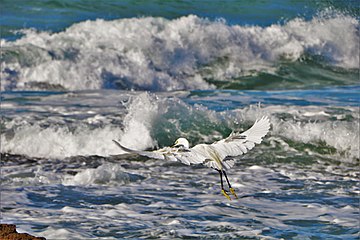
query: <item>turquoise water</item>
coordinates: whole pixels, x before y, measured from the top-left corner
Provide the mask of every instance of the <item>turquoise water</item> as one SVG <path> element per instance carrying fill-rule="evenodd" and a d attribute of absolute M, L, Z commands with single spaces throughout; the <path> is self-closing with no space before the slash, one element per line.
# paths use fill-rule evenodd
<path fill-rule="evenodd" d="M 360 101 L 359 70 L 359 5 L 355 1 L 192 1 L 1 1 L 1 8 L 1 208 L 2 222 L 16 224 L 19 230 L 50 239 L 139 239 L 148 238 L 171 239 L 357 239 L 359 235 L 358 217 L 359 211 L 359 105 Z M 229 201 L 221 195 L 217 172 L 203 166 L 187 166 L 177 163 L 150 159 L 122 153 L 111 140 L 116 139 L 133 149 L 154 149 L 170 145 L 180 136 L 188 138 L 191 145 L 216 141 L 230 134 L 233 129 L 244 131 L 263 115 L 270 117 L 271 129 L 264 141 L 244 156 L 238 157 L 235 166 L 226 172 L 240 199 Z"/>
<path fill-rule="evenodd" d="M 14 34 L 10 31 L 25 28 L 35 28 L 40 30 L 55 31 L 55 32 L 63 30 L 75 23 L 87 20 L 94 20 L 98 18 L 109 20 L 124 18 L 141 17 L 145 16 L 162 17 L 169 19 L 174 19 L 186 15 L 193 14 L 211 19 L 224 18 L 232 24 L 269 26 L 274 23 L 281 22 L 298 17 L 302 17 L 309 18 L 323 9 L 332 8 L 349 14 L 353 16 L 358 16 L 359 12 L 359 6 L 356 1 L 288 1 L 290 0 L 282 1 L 278 0 L 274 1 L 245 1 L 227 0 L 220 3 L 216 1 L 147 1 L 80 1 L 67 0 L 61 1 L 33 1 L 5 0 L 1 2 L 2 12 L 0 19 L 2 28 L 2 38 L 13 38 Z"/>

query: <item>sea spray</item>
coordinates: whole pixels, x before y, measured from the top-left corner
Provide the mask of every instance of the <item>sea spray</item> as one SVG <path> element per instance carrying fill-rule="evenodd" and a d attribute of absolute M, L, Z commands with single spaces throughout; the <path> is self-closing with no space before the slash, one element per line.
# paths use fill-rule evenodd
<path fill-rule="evenodd" d="M 51 119 L 47 118 L 40 120 L 37 115 L 37 121 L 33 121 L 30 117 L 27 122 L 24 118 L 20 123 L 18 118 L 14 118 L 12 121 L 6 122 L 6 126 L 7 130 L 1 135 L 2 147 L 2 152 L 21 154 L 36 157 L 40 157 L 63 158 L 78 155 L 99 155 L 106 156 L 121 152 L 116 145 L 112 143 L 112 139 L 121 139 L 122 142 L 130 147 L 136 146 L 143 149 L 154 146 L 155 142 L 150 135 L 152 120 L 156 115 L 157 107 L 156 101 L 152 102 L 151 98 L 147 92 L 133 97 L 129 101 L 126 107 L 127 111 L 124 119 L 119 119 L 124 125 L 115 125 L 108 122 L 106 117 L 101 117 L 97 114 L 82 121 L 76 121 L 72 123 L 66 123 L 66 114 L 63 119 L 59 119 L 55 122 Z M 103 124 L 98 122 L 104 121 Z"/>
<path fill-rule="evenodd" d="M 307 103 L 297 96 L 298 92 L 283 92 L 282 105 L 278 101 L 279 92 L 272 93 L 266 92 L 230 92 L 208 91 L 193 93 L 152 94 L 145 92 L 122 93 L 117 91 L 106 91 L 100 94 L 81 92 L 75 94 L 65 95 L 72 101 L 60 102 L 64 95 L 56 95 L 43 98 L 42 105 L 37 105 L 36 114 L 28 114 L 26 118 L 10 108 L 19 109 L 25 113 L 29 110 L 29 105 L 14 102 L 4 110 L 8 117 L 1 120 L 4 127 L 1 135 L 2 153 L 21 154 L 34 157 L 63 158 L 80 155 L 84 156 L 93 155 L 106 156 L 119 154 L 123 152 L 111 141 L 115 138 L 128 147 L 140 150 L 152 149 L 171 145 L 178 137 L 185 137 L 189 139 L 192 145 L 205 142 L 210 143 L 224 138 L 233 130 L 241 131 L 252 125 L 255 120 L 264 115 L 270 118 L 272 126 L 270 134 L 281 149 L 293 148 L 303 155 L 307 151 L 343 162 L 355 163 L 358 159 L 359 128 L 355 123 L 359 121 L 358 110 L 355 106 L 339 107 L 333 108 L 332 104 L 336 101 L 341 105 L 348 104 L 357 104 L 351 100 L 345 102 L 343 97 L 352 96 L 356 99 L 350 89 L 346 95 L 339 95 L 339 99 L 332 97 L 336 92 L 328 93 L 331 98 L 321 97 L 322 102 L 315 106 L 315 99 L 306 99 L 313 101 L 307 106 L 297 106 L 290 103 Z M 47 101 L 51 104 L 56 101 L 57 107 L 50 118 L 48 114 L 41 114 L 48 108 Z M 89 111 L 88 106 L 84 104 L 83 99 L 88 102 L 96 98 L 96 105 Z M 264 104 L 250 104 L 238 105 L 257 99 Z"/>
<path fill-rule="evenodd" d="M 125 117 L 123 121 L 125 126 L 124 132 L 120 138 L 121 143 L 131 148 L 137 148 L 144 149 L 152 147 L 156 144 L 156 140 L 153 139 L 151 135 L 151 130 L 158 113 L 158 105 L 155 97 L 151 97 L 147 92 L 144 92 L 139 95 L 132 98 L 128 106 L 128 113 Z"/>
<path fill-rule="evenodd" d="M 212 82 L 229 83 L 241 77 L 262 73 L 274 74 L 281 70 L 282 64 L 313 59 L 320 65 L 334 67 L 350 71 L 359 67 L 359 41 L 359 23 L 356 18 L 342 14 L 323 14 L 308 20 L 296 18 L 282 24 L 273 24 L 267 27 L 253 26 L 231 25 L 222 20 L 213 21 L 193 15 L 186 16 L 171 20 L 153 17 L 133 18 L 108 21 L 100 19 L 93 21 L 86 21 L 75 24 L 61 32 L 55 33 L 37 31 L 26 29 L 23 37 L 13 42 L 2 40 L 2 89 L 63 89 L 74 90 L 97 89 L 129 89 L 159 91 L 202 89 L 212 89 L 216 86 Z"/>

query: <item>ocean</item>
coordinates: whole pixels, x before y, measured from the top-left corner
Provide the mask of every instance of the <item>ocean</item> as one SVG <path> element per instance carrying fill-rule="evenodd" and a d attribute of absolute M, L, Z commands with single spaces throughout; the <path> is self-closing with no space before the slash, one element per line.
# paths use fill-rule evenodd
<path fill-rule="evenodd" d="M 1 223 L 17 224 L 18 231 L 53 239 L 357 239 L 359 235 L 360 91 L 359 70 L 360 8 L 357 1 L 294 1 L 290 0 L 260 1 L 179 1 L 129 1 L 41 0 L 35 1 L 5 0 L 0 2 L 1 43 Z M 261 116 L 269 116 L 271 130 L 262 143 L 246 154 L 238 157 L 235 165 L 227 174 L 239 198 L 229 201 L 221 193 L 218 172 L 201 165 L 187 166 L 177 162 L 150 159 L 125 153 L 113 143 L 113 138 L 132 149 L 149 150 L 171 145 L 179 137 L 186 137 L 192 145 L 220 140 L 234 131 L 245 131 Z"/>

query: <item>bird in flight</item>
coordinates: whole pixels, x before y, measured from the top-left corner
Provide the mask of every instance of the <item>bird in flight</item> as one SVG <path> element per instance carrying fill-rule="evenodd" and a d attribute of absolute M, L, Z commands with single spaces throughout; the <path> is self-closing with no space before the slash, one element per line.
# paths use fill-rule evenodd
<path fill-rule="evenodd" d="M 260 144 L 263 138 L 268 132 L 270 128 L 270 123 L 268 117 L 264 116 L 261 118 L 256 120 L 252 127 L 241 133 L 237 132 L 233 132 L 226 138 L 211 144 L 199 144 L 190 148 L 188 140 L 184 138 L 180 138 L 176 140 L 174 145 L 170 147 L 166 147 L 153 151 L 143 151 L 130 149 L 125 147 L 115 140 L 112 141 L 124 151 L 129 153 L 133 153 L 151 158 L 166 160 L 177 161 L 187 165 L 194 164 L 202 164 L 213 169 L 217 170 L 220 176 L 221 192 L 227 199 L 231 200 L 230 196 L 227 190 L 225 190 L 223 182 L 223 174 L 228 185 L 230 193 L 236 198 L 238 198 L 228 179 L 225 169 L 229 169 L 233 167 L 235 163 L 234 158 L 238 156 L 246 153 L 253 148 L 256 144 Z"/>

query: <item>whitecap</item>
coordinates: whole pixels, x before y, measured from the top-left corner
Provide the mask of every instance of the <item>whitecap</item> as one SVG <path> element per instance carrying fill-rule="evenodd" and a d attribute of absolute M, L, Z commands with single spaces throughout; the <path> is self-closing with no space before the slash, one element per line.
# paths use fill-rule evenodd
<path fill-rule="evenodd" d="M 144 178 L 138 175 L 127 173 L 125 169 L 118 164 L 104 164 L 94 169 L 86 169 L 78 173 L 74 176 L 66 176 L 62 183 L 67 186 L 78 185 L 85 185 L 85 186 L 89 185 L 98 184 L 102 185 L 107 184 L 105 185 L 112 184 L 124 184 Z"/>
<path fill-rule="evenodd" d="M 358 19 L 342 14 L 324 14 L 307 21 L 301 18 L 293 19 L 284 24 L 275 24 L 266 27 L 254 26 L 228 25 L 225 21 L 212 21 L 193 15 L 186 16 L 171 20 L 153 17 L 134 18 L 106 21 L 101 19 L 77 23 L 63 31 L 57 33 L 41 32 L 28 29 L 23 31 L 24 36 L 13 42 L 2 40 L 3 61 L 1 66 L 2 72 L 2 80 L 1 89 L 38 89 L 44 88 L 77 90 L 110 88 L 164 91 L 190 89 L 211 89 L 215 87 L 205 79 L 228 80 L 262 71 L 275 72 L 280 61 L 300 61 L 304 55 L 321 56 L 327 64 L 347 69 L 359 69 L 359 42 Z"/>

